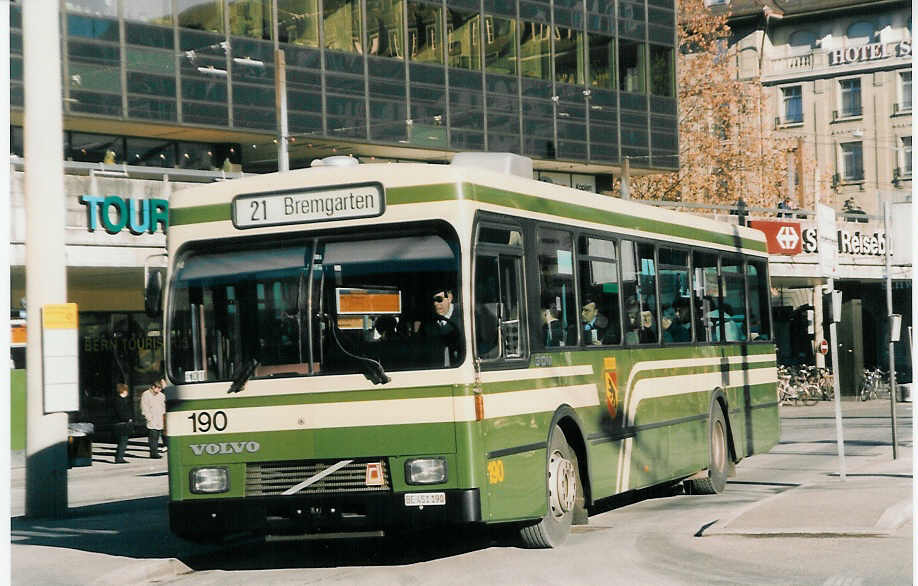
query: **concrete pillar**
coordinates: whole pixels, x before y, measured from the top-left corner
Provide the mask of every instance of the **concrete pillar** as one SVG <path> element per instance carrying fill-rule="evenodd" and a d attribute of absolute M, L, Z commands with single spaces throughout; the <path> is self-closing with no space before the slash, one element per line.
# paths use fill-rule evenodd
<path fill-rule="evenodd" d="M 65 221 L 66 207 L 64 199 L 62 111 L 59 3 L 54 1 L 29 1 L 22 4 L 24 71 L 24 138 L 26 229 L 26 289 L 28 341 L 27 354 L 26 515 L 30 517 L 62 517 L 67 510 L 67 413 L 44 414 L 44 385 L 42 368 L 41 309 L 44 305 L 67 302 L 65 250 Z"/>

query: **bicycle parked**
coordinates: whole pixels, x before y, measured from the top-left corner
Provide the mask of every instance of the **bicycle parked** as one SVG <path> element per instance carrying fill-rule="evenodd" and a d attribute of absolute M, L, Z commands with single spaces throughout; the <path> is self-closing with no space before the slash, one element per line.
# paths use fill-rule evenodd
<path fill-rule="evenodd" d="M 798 367 L 790 368 L 779 364 L 778 369 L 778 402 L 783 405 L 795 405 L 802 404 L 806 406 L 814 405 L 821 395 L 820 387 L 812 380 L 812 376 L 807 367 Z"/>
<path fill-rule="evenodd" d="M 878 399 L 882 396 L 888 399 L 890 390 L 888 378 L 888 373 L 878 368 L 876 369 L 864 369 L 864 377 L 861 383 L 858 394 L 860 400 L 865 401 L 873 399 Z"/>

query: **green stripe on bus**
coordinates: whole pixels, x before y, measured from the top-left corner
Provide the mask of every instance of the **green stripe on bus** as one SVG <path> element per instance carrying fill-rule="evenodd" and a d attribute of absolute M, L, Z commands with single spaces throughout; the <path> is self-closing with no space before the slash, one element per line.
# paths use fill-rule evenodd
<path fill-rule="evenodd" d="M 359 402 L 377 400 L 385 400 L 451 397 L 458 394 L 471 394 L 471 389 L 466 393 L 462 393 L 453 385 L 413 388 L 404 388 L 357 391 L 353 390 L 319 393 L 290 394 L 247 397 L 240 395 L 209 399 L 183 399 L 169 403 L 169 411 L 174 412 L 225 408 L 237 408 L 313 404 Z"/>
<path fill-rule="evenodd" d="M 466 199 L 513 209 L 521 209 L 576 220 L 631 228 L 661 235 L 675 236 L 727 246 L 765 252 L 765 243 L 735 236 L 616 212 L 611 212 L 573 203 L 556 201 L 525 194 L 467 183 L 459 185 L 452 183 L 426 185 L 391 188 L 386 190 L 386 205 L 398 205 Z M 170 226 L 207 222 L 226 221 L 231 220 L 231 203 L 170 209 Z"/>
<path fill-rule="evenodd" d="M 189 207 L 183 208 L 171 208 L 169 215 L 169 226 L 222 221 L 229 221 L 231 218 L 231 203 L 215 204 Z"/>

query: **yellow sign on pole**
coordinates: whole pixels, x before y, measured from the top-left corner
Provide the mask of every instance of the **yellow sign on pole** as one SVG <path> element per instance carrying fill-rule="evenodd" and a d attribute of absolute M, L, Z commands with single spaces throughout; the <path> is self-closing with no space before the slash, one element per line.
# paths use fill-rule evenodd
<path fill-rule="evenodd" d="M 78 311 L 76 303 L 66 303 L 62 304 L 48 304 L 43 306 L 42 311 L 42 324 L 44 329 L 77 329 L 78 325 Z"/>

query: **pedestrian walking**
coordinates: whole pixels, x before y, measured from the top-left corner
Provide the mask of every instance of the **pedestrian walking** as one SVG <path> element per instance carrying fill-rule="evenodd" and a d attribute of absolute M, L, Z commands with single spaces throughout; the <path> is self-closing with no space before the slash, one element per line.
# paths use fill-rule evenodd
<path fill-rule="evenodd" d="M 118 441 L 114 463 L 127 463 L 125 456 L 127 442 L 133 429 L 133 407 L 126 383 L 117 383 L 116 387 L 118 395 L 115 398 L 115 411 L 116 419 L 115 430 Z"/>
<path fill-rule="evenodd" d="M 165 383 L 165 379 L 158 379 L 141 395 L 141 410 L 146 420 L 146 424 L 148 431 L 148 438 L 150 457 L 156 459 L 161 458 L 159 451 L 159 443 L 164 427 L 164 418 L 166 409 L 165 404 L 165 397 L 163 390 Z"/>

